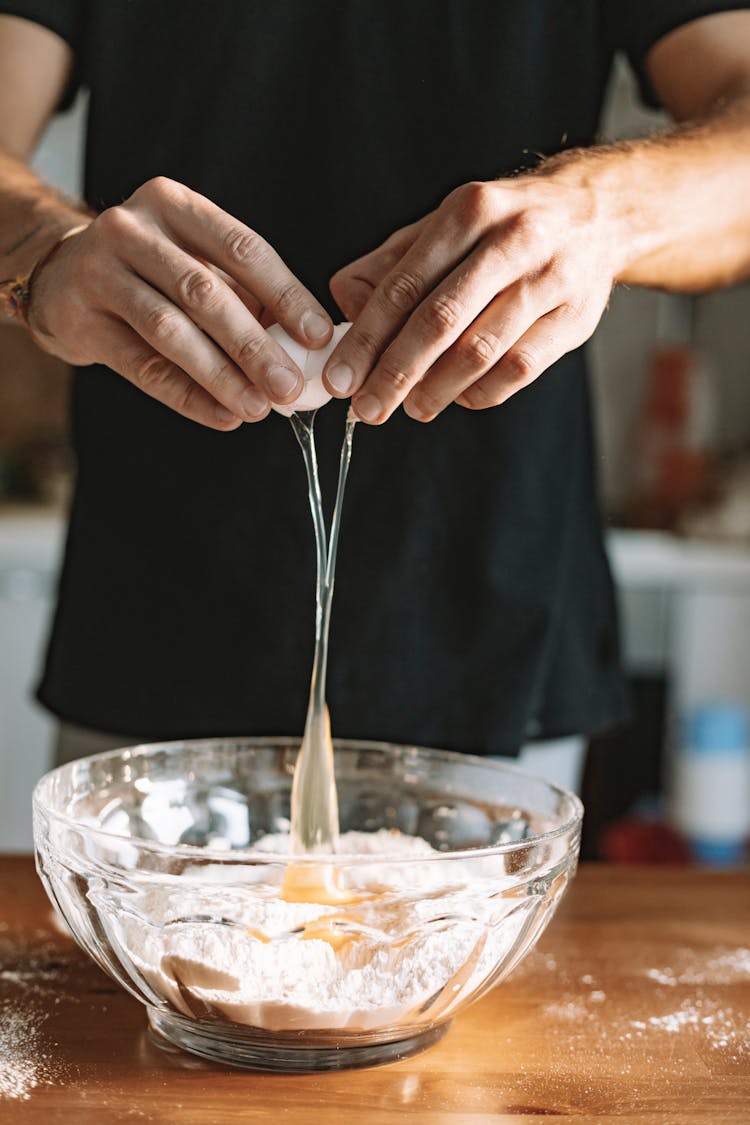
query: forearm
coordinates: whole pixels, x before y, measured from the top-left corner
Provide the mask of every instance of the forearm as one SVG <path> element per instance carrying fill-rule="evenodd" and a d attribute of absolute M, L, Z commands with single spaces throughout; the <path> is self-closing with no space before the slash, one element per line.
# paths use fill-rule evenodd
<path fill-rule="evenodd" d="M 750 279 L 750 91 L 739 93 L 702 120 L 691 122 L 652 138 L 572 151 L 543 163 L 539 173 L 589 193 L 596 213 L 604 218 L 616 243 L 617 281 L 678 292 L 698 292 Z"/>
<path fill-rule="evenodd" d="M 86 221 L 90 214 L 85 206 L 67 200 L 33 174 L 24 163 L 0 148 L 0 283 L 28 275 L 39 260 L 68 230 Z M 0 321 L 12 319 L 8 308 L 0 301 Z"/>

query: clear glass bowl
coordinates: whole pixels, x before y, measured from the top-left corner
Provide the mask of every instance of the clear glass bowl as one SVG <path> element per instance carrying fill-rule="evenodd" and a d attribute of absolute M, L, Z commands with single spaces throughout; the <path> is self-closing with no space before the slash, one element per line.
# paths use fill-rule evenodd
<path fill-rule="evenodd" d="M 442 1035 L 454 1015 L 510 973 L 541 935 L 576 868 L 583 806 L 574 795 L 509 765 L 442 751 L 370 742 L 336 742 L 335 759 L 342 833 L 366 834 L 343 840 L 335 856 L 290 858 L 268 834 L 288 833 L 292 774 L 299 743 L 280 737 L 151 744 L 104 753 L 54 770 L 38 783 L 34 796 L 34 829 L 38 870 L 46 889 L 78 941 L 104 970 L 147 1006 L 152 1029 L 172 1042 L 203 1057 L 262 1070 L 297 1071 L 332 1069 L 389 1061 L 425 1047 Z M 319 884 L 334 887 L 342 902 L 314 893 L 301 903 L 281 899 L 282 883 L 292 861 L 295 874 L 315 866 Z M 431 846 L 408 843 L 399 834 L 421 838 Z"/>

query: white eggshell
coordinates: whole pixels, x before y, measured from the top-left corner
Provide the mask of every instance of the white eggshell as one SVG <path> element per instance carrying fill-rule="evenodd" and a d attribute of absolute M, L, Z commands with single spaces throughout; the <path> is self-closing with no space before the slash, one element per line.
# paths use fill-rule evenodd
<path fill-rule="evenodd" d="M 322 381 L 323 368 L 339 341 L 351 326 L 348 321 L 335 325 L 330 342 L 322 349 L 308 349 L 298 343 L 277 323 L 266 330 L 275 339 L 301 371 L 305 380 L 303 388 L 297 399 L 285 405 L 273 404 L 273 409 L 288 418 L 295 410 L 313 410 L 325 405 L 331 398 Z"/>
<path fill-rule="evenodd" d="M 277 341 L 293 362 L 297 365 L 304 375 L 308 349 L 294 340 L 279 324 L 275 324 L 266 329 L 268 334 Z"/>

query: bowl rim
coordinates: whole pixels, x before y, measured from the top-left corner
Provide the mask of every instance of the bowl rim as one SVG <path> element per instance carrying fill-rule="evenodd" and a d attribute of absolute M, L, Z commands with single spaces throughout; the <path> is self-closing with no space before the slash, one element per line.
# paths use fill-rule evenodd
<path fill-rule="evenodd" d="M 76 831 L 117 844 L 126 843 L 140 851 L 176 858 L 209 860 L 228 866 L 232 864 L 249 864 L 283 866 L 290 864 L 316 865 L 351 866 L 379 863 L 430 863 L 441 860 L 469 860 L 509 854 L 552 841 L 581 826 L 584 813 L 582 801 L 575 793 L 515 764 L 484 756 L 445 750 L 408 743 L 402 744 L 376 740 L 333 738 L 334 750 L 341 749 L 411 752 L 450 762 L 478 764 L 501 773 L 510 773 L 536 781 L 568 799 L 572 806 L 572 816 L 554 828 L 523 841 L 446 851 L 417 856 L 346 853 L 282 853 L 255 851 L 250 847 L 227 850 L 192 844 L 169 844 L 136 836 L 126 836 L 109 831 L 52 808 L 41 800 L 40 791 L 50 784 L 54 776 L 81 763 L 127 757 L 146 757 L 163 751 L 223 745 L 261 749 L 299 749 L 300 736 L 276 735 L 272 736 L 221 736 L 165 740 L 131 744 L 65 763 L 45 773 L 35 785 L 32 798 L 33 809 L 45 817 Z"/>

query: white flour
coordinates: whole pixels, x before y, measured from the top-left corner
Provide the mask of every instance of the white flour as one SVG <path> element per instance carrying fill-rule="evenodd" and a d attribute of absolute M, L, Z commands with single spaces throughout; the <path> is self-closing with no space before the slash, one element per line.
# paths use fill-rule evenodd
<path fill-rule="evenodd" d="M 243 868 L 250 875 L 243 886 L 220 882 L 238 876 L 225 866 L 195 868 L 195 878 L 202 882 L 199 894 L 188 872 L 176 889 L 161 886 L 140 895 L 139 916 L 121 916 L 113 937 L 149 988 L 187 1016 L 218 1017 L 269 1030 L 344 1028 L 364 1030 L 402 1021 L 442 993 L 431 1009 L 435 1014 L 473 989 L 488 975 L 500 957 L 499 937 L 492 927 L 517 904 L 497 896 L 491 903 L 484 877 L 492 880 L 492 892 L 499 892 L 503 881 L 494 870 L 467 879 L 467 865 L 457 862 L 407 862 L 437 854 L 425 841 L 385 830 L 377 833 L 347 833 L 340 840 L 338 853 L 404 858 L 405 863 L 396 868 L 399 894 L 343 907 L 282 901 L 278 885 L 253 880 L 268 879 L 267 866 Z M 395 867 L 375 862 L 347 869 L 348 889 L 381 892 Z M 268 837 L 257 844 L 257 852 L 285 852 L 288 837 Z M 515 939 L 524 919 L 522 911 L 517 923 L 510 918 L 502 928 L 503 949 Z M 324 925 L 334 942 L 316 936 Z M 217 890 L 204 884 L 214 877 Z"/>
<path fill-rule="evenodd" d="M 2 1099 L 28 1100 L 33 1090 L 40 1086 L 54 1084 L 66 1075 L 66 1068 L 56 1057 L 57 1045 L 44 1028 L 52 1004 L 59 1002 L 62 996 L 61 985 L 64 975 L 64 965 L 50 966 L 50 956 L 56 956 L 59 963 L 59 951 L 53 949 L 48 957 L 46 947 L 39 945 L 32 952 L 26 949 L 22 941 L 1 940 L 0 945 L 0 963 L 9 962 L 21 967 L 0 970 L 0 989 L 3 995 L 0 999 L 0 1120 L 5 1120 Z"/>
<path fill-rule="evenodd" d="M 576 1057 L 579 1074 L 583 1057 L 594 1070 L 598 1059 L 609 1060 L 616 1049 L 621 1073 L 629 1074 L 647 1052 L 664 1049 L 656 1045 L 665 1038 L 673 1040 L 669 1061 L 674 1075 L 694 1076 L 697 1050 L 704 1061 L 714 1056 L 718 1067 L 744 1067 L 750 1059 L 750 1026 L 740 1004 L 750 979 L 750 950 L 746 947 L 715 946 L 705 949 L 678 947 L 673 953 L 669 965 L 653 966 L 653 962 L 637 963 L 649 951 L 634 949 L 631 963 L 627 966 L 628 986 L 612 999 L 597 984 L 596 972 L 578 973 L 548 954 L 533 952 L 516 975 L 520 981 L 526 974 L 553 974 L 560 990 L 559 999 L 542 1007 L 543 1023 L 549 1025 L 557 1045 Z M 737 1002 L 733 1002 L 738 985 Z"/>
<path fill-rule="evenodd" d="M 56 1063 L 54 1051 L 56 1044 L 50 1042 L 40 1031 L 47 1015 L 34 990 L 36 985 L 32 984 L 30 993 L 25 980 L 17 1001 L 6 1000 L 0 1001 L 0 1099 L 9 1098 L 26 1101 L 37 1086 L 52 1086 L 59 1080 L 64 1069 Z M 2 978 L 12 980 L 7 972 Z M 54 993 L 49 992 L 47 999 Z"/>
<path fill-rule="evenodd" d="M 698 958 L 693 950 L 686 948 L 678 948 L 675 952 L 672 965 L 665 967 L 647 969 L 645 975 L 660 985 L 671 987 L 684 984 L 699 985 L 731 984 L 744 980 L 750 980 L 750 949 L 743 947 L 718 951 L 712 957 Z"/>
<path fill-rule="evenodd" d="M 43 1081 L 44 1058 L 40 1058 L 38 1052 L 37 1015 L 28 1008 L 13 1007 L 9 1003 L 0 1006 L 0 1098 L 28 1099 L 31 1091 Z"/>

